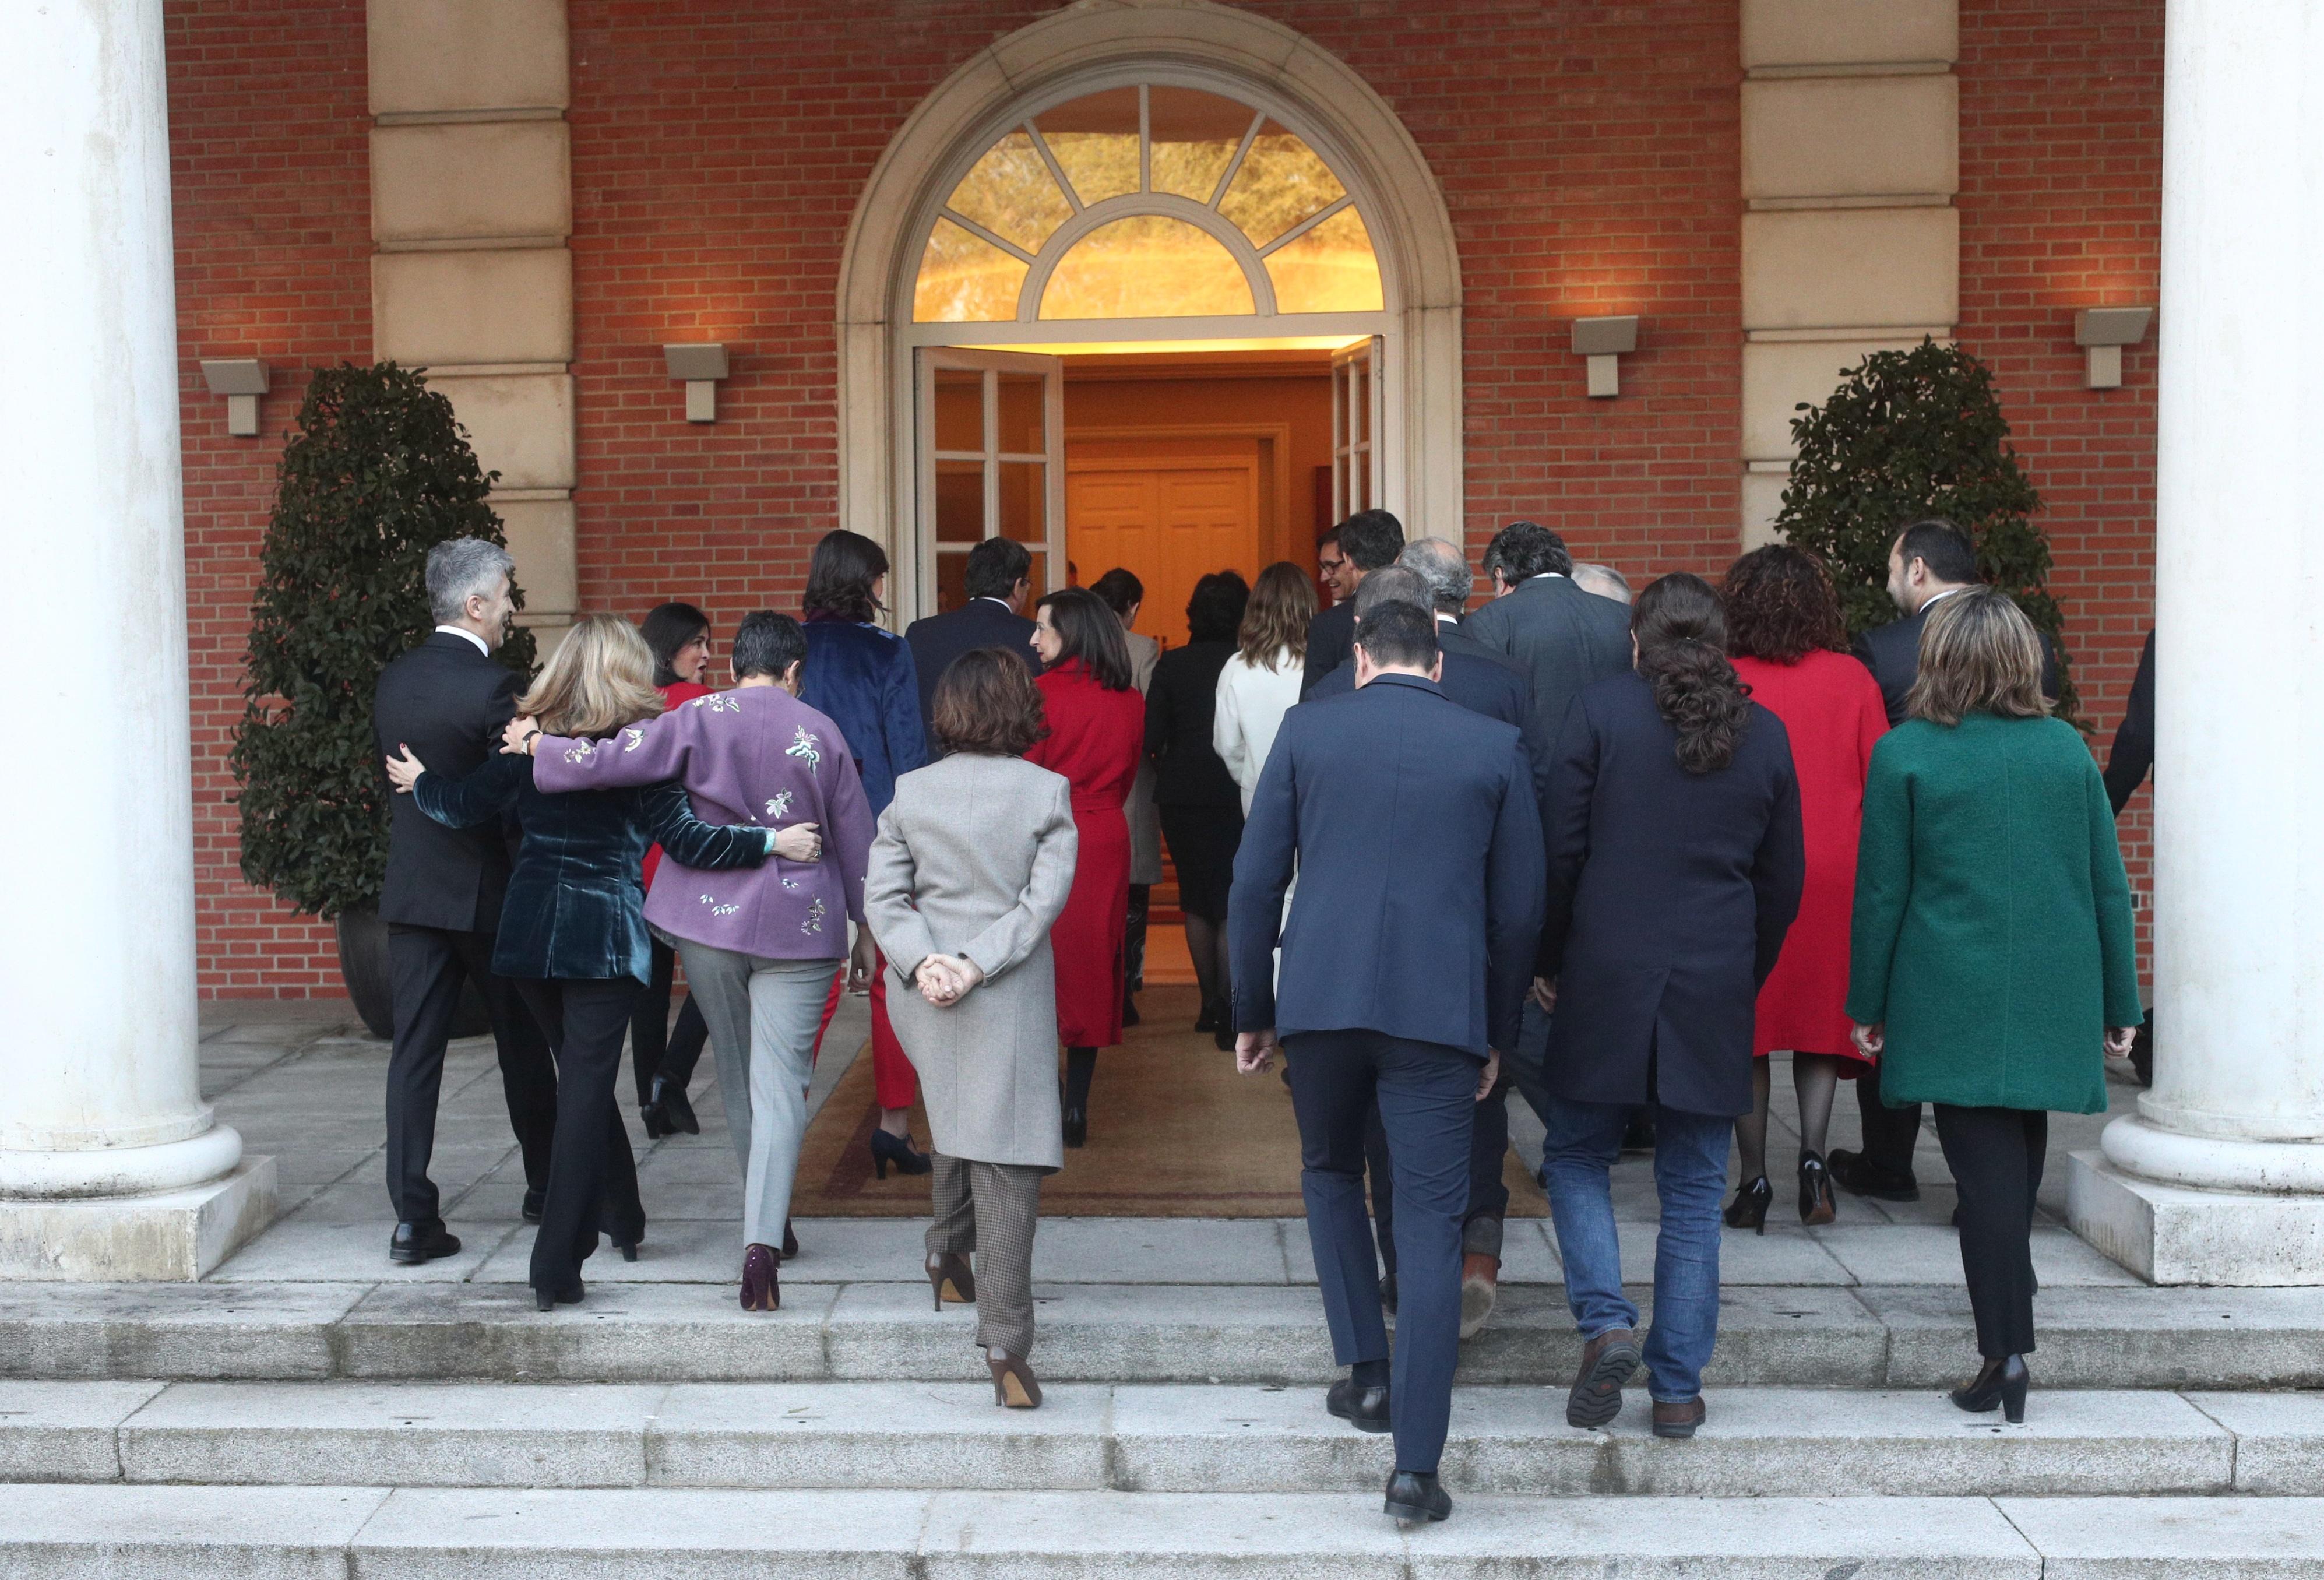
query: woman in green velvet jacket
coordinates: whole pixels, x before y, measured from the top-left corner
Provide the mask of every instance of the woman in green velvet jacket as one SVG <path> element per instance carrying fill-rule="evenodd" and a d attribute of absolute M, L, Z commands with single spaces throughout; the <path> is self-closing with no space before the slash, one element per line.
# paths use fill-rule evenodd
<path fill-rule="evenodd" d="M 2023 1356 L 2034 1348 L 2030 1226 L 2045 1158 L 2048 1112 L 2099 1113 L 2107 1106 L 2103 1054 L 2125 1050 L 2142 1015 L 2128 889 L 2103 779 L 2077 731 L 2049 715 L 2040 687 L 2042 649 L 2032 624 L 2001 592 L 1978 587 L 1944 596 L 1929 615 L 1906 720 L 1876 746 L 1865 790 L 1847 1008 L 1859 1049 L 1882 1060 L 1881 1094 L 1894 1103 L 1928 1102 L 1959 1191 L 1960 1246 L 1984 1367 L 1952 1400 L 1969 1411 L 2005 1407 L 2011 1420 L 2022 1420 L 2027 1376 Z"/>

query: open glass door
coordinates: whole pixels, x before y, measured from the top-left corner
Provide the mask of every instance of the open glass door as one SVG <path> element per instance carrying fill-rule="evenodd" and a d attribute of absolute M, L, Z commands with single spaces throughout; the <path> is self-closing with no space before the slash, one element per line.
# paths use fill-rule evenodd
<path fill-rule="evenodd" d="M 1332 357 L 1333 445 L 1333 507 L 1334 523 L 1363 510 L 1379 507 L 1382 496 L 1379 437 L 1382 410 L 1379 374 L 1383 337 L 1372 336 L 1339 349 Z"/>
<path fill-rule="evenodd" d="M 969 551 L 985 539 L 1003 535 L 1022 543 L 1031 555 L 1030 583 L 1036 594 L 1065 586 L 1065 476 L 1062 430 L 1062 357 L 927 346 L 917 353 L 918 578 L 913 615 L 926 615 L 957 608 L 966 601 L 965 562 Z"/>

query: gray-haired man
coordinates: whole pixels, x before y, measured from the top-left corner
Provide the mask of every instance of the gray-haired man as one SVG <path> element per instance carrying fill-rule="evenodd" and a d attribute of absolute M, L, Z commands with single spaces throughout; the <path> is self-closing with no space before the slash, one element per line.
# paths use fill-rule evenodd
<path fill-rule="evenodd" d="M 556 1080 L 551 1051 L 511 985 L 489 968 L 512 858 L 508 839 L 499 828 L 453 829 L 426 818 L 411 797 L 392 797 L 391 848 L 379 912 L 388 928 L 394 1019 L 386 1104 L 386 1178 L 398 1221 L 389 1249 L 392 1261 L 412 1264 L 457 1253 L 461 1244 L 442 1223 L 438 1189 L 429 1176 L 446 1044 L 465 984 L 475 981 L 490 1013 L 511 1121 L 521 1150 L 528 1186 L 524 1215 L 537 1221 L 545 1187 L 555 1123 Z M 512 562 L 505 549 L 484 540 L 460 537 L 437 544 L 428 554 L 425 577 L 436 630 L 383 670 L 374 695 L 374 726 L 378 756 L 383 761 L 406 745 L 438 773 L 465 776 L 499 749 L 502 728 L 513 715 L 519 676 L 492 658 L 513 621 Z"/>

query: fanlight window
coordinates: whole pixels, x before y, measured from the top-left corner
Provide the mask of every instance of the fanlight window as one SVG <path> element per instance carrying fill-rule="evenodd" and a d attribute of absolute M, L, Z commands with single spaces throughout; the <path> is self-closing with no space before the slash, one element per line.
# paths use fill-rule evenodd
<path fill-rule="evenodd" d="M 955 188 L 931 232 L 915 284 L 914 320 L 922 323 L 1379 311 L 1385 304 L 1379 267 L 1365 224 L 1344 186 L 1309 143 L 1264 112 L 1209 91 L 1156 84 L 1104 90 L 1047 109 L 999 137 Z"/>

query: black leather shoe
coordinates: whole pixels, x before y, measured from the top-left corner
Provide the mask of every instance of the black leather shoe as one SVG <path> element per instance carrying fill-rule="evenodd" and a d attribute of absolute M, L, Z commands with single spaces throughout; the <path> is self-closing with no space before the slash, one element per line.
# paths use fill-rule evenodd
<path fill-rule="evenodd" d="M 1386 1486 L 1384 1513 L 1404 1522 L 1442 1521 L 1449 1518 L 1453 1501 L 1441 1487 L 1437 1474 L 1397 1471 L 1390 1476 Z"/>
<path fill-rule="evenodd" d="M 1360 1430 L 1382 1434 L 1390 1430 L 1390 1389 L 1386 1386 L 1360 1386 L 1351 1378 L 1343 1378 L 1332 1384 L 1327 1391 L 1326 1407 L 1330 1414 L 1351 1422 Z"/>
<path fill-rule="evenodd" d="M 691 1134 L 701 1133 L 698 1119 L 691 1106 L 686 1088 L 681 1085 L 666 1077 L 658 1076 L 653 1080 L 651 1106 L 658 1110 L 668 1129 L 665 1133 L 675 1133 L 679 1131 Z"/>
<path fill-rule="evenodd" d="M 533 1187 L 527 1189 L 523 1198 L 521 1212 L 524 1222 L 537 1224 L 541 1222 L 545 1205 L 546 1187 Z"/>
<path fill-rule="evenodd" d="M 1831 1180 L 1854 1194 L 1876 1199 L 1901 1202 L 1915 1202 L 1921 1197 L 1916 1180 L 1909 1176 L 1897 1176 L 1871 1165 L 1860 1152 L 1835 1148 L 1827 1154 L 1826 1163 Z"/>
<path fill-rule="evenodd" d="M 1063 1145 L 1070 1149 L 1077 1149 L 1085 1145 L 1087 1132 L 1086 1110 L 1070 1109 L 1063 1111 L 1061 1126 Z"/>
<path fill-rule="evenodd" d="M 573 1283 L 562 1289 L 533 1288 L 538 1311 L 548 1312 L 557 1304 L 579 1304 L 584 1298 L 586 1291 L 584 1285 L 577 1278 Z"/>
<path fill-rule="evenodd" d="M 400 1222 L 392 1234 L 390 1252 L 391 1261 L 400 1264 L 415 1265 L 457 1254 L 463 1247 L 460 1240 L 447 1232 L 440 1220 L 425 1225 Z"/>
<path fill-rule="evenodd" d="M 2022 1424 L 2024 1418 L 2026 1396 L 2030 1386 L 2030 1372 L 2022 1355 L 1987 1359 L 1977 1377 L 1965 1386 L 1952 1390 L 1948 1396 L 1959 1409 L 1972 1413 L 1984 1413 L 2001 1408 L 2008 1423 Z"/>

